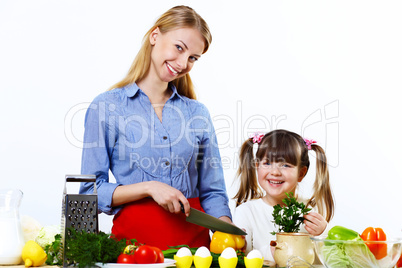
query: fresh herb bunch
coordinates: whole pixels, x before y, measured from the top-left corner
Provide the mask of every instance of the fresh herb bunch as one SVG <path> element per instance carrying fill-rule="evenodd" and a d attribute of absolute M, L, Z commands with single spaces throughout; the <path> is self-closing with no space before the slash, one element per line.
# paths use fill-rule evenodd
<path fill-rule="evenodd" d="M 46 265 L 53 265 L 62 266 L 63 264 L 63 259 L 61 247 L 61 236 L 60 234 L 56 234 L 54 238 L 55 238 L 53 242 L 50 244 L 46 245 L 46 247 L 44 249 L 47 255 Z"/>
<path fill-rule="evenodd" d="M 82 267 L 89 267 L 94 266 L 96 262 L 107 263 L 116 262 L 118 257 L 124 250 L 128 244 L 133 244 L 137 241 L 134 239 L 127 241 L 126 239 L 118 240 L 103 232 L 95 233 L 87 233 L 83 231 L 79 232 L 72 228 L 67 229 L 72 234 L 66 237 L 66 250 L 65 254 L 67 259 L 75 266 Z M 57 234 L 54 241 L 44 249 L 47 255 L 46 265 L 52 265 L 63 266 L 63 251 L 61 243 L 61 235 Z"/>
<path fill-rule="evenodd" d="M 282 206 L 278 204 L 273 207 L 274 209 L 273 214 L 274 221 L 272 221 L 275 225 L 279 227 L 278 232 L 299 232 L 301 224 L 304 220 L 303 216 L 307 214 L 311 209 L 306 207 L 304 203 L 300 202 L 299 204 L 293 194 L 294 193 L 286 193 L 287 197 L 282 200 L 285 205 L 286 206 Z M 275 231 L 270 233 L 274 235 L 277 233 Z"/>
<path fill-rule="evenodd" d="M 96 262 L 107 263 L 117 262 L 116 261 L 119 255 L 123 252 L 125 247 L 129 244 L 133 244 L 137 241 L 133 239 L 127 242 L 126 239 L 118 240 L 103 232 L 95 233 L 88 233 L 83 231 L 79 232 L 72 228 L 68 228 L 71 234 L 66 237 L 66 248 L 65 255 L 69 262 L 80 267 L 89 267 L 94 266 Z"/>

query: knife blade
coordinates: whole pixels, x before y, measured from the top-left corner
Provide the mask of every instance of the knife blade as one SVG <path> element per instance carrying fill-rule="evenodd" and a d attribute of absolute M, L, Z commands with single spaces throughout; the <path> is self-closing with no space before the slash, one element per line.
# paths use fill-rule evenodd
<path fill-rule="evenodd" d="M 186 221 L 215 231 L 218 231 L 231 234 L 242 235 L 247 235 L 247 233 L 241 229 L 234 225 L 207 214 L 203 212 L 193 208 L 190 208 L 190 214 L 187 218 L 186 216 Z M 184 212 L 184 209 L 182 205 L 182 212 Z"/>

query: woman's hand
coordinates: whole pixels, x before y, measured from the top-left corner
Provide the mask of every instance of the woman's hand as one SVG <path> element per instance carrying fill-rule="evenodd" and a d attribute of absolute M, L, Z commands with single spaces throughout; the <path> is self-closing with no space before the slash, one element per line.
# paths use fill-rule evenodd
<path fill-rule="evenodd" d="M 181 213 L 181 204 L 183 205 L 184 211 L 187 217 L 190 213 L 190 205 L 188 201 L 182 193 L 178 190 L 164 183 L 156 181 L 146 181 L 148 182 L 143 182 L 132 184 L 118 186 L 115 190 L 113 194 L 112 206 L 117 206 L 142 199 L 148 197 L 152 197 L 154 201 L 166 210 L 172 213 Z"/>
<path fill-rule="evenodd" d="M 185 215 L 189 217 L 190 211 L 190 205 L 188 201 L 182 193 L 182 192 L 173 187 L 161 182 L 156 181 L 152 181 L 152 185 L 149 189 L 149 194 L 154 200 L 158 204 L 166 210 L 172 213 L 181 213 L 181 203 L 183 206 Z"/>
<path fill-rule="evenodd" d="M 328 224 L 324 217 L 320 214 L 315 212 L 311 212 L 304 216 L 305 220 L 304 221 L 306 231 L 312 235 L 317 236 L 322 234 L 326 228 L 327 224 Z"/>

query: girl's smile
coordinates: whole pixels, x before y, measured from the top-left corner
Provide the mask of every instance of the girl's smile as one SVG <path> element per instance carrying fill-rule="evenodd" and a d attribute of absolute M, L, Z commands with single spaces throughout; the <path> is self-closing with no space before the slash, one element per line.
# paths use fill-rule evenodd
<path fill-rule="evenodd" d="M 268 180 L 268 182 L 272 185 L 279 185 L 284 183 L 284 181 L 272 180 Z"/>

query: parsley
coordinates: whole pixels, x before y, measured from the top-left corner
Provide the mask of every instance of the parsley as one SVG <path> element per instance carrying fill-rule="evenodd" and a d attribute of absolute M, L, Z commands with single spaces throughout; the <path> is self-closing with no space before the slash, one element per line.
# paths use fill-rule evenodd
<path fill-rule="evenodd" d="M 128 244 L 125 239 L 119 240 L 115 239 L 108 234 L 101 231 L 98 233 L 87 233 L 84 231 L 78 232 L 74 229 L 70 228 L 71 234 L 66 237 L 66 250 L 65 255 L 67 260 L 75 266 L 82 267 L 89 267 L 94 266 L 96 262 L 109 263 L 116 262 L 117 258 L 124 250 L 124 249 Z M 134 243 L 137 241 L 133 239 L 129 242 Z"/>
<path fill-rule="evenodd" d="M 273 214 L 274 221 L 272 221 L 275 225 L 279 227 L 278 232 L 299 232 L 301 224 L 304 220 L 303 216 L 307 214 L 311 209 L 306 207 L 304 203 L 300 202 L 299 204 L 293 194 L 294 193 L 286 193 L 287 197 L 282 200 L 285 205 L 286 206 L 282 206 L 278 204 L 273 207 L 274 209 Z M 275 235 L 276 233 L 274 230 L 271 234 Z"/>
<path fill-rule="evenodd" d="M 113 238 L 112 236 L 101 231 L 98 233 L 87 233 L 83 231 L 79 232 L 72 228 L 69 228 L 70 235 L 66 237 L 66 250 L 65 255 L 68 262 L 74 266 L 83 267 L 89 267 L 94 266 L 96 262 L 107 263 L 112 263 L 116 262 L 118 257 L 129 243 L 133 244 L 137 241 L 133 239 L 127 242 L 126 239 L 118 240 Z M 57 234 L 53 243 L 45 247 L 45 251 L 47 255 L 47 259 L 46 264 L 51 265 L 63 266 L 63 249 L 61 241 L 61 235 Z"/>
<path fill-rule="evenodd" d="M 50 244 L 46 245 L 44 249 L 47 255 L 46 265 L 53 265 L 62 266 L 63 264 L 63 259 L 61 247 L 61 236 L 60 234 L 56 234 L 55 236 L 55 240 Z"/>

